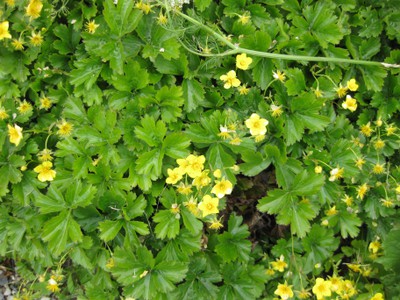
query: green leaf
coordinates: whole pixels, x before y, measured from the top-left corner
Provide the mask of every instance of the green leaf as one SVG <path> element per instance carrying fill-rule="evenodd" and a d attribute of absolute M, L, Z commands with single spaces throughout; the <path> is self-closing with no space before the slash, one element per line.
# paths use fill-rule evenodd
<path fill-rule="evenodd" d="M 264 158 L 262 154 L 260 152 L 248 151 L 244 151 L 242 152 L 241 152 L 244 163 L 240 164 L 240 167 L 241 173 L 247 176 L 254 176 L 260 173 L 267 168 L 271 164 L 271 160 L 267 158 Z"/>
<path fill-rule="evenodd" d="M 80 265 L 89 270 L 93 269 L 93 265 L 90 258 L 87 255 L 85 250 L 80 247 L 74 247 L 70 253 L 69 254 L 70 257 L 75 264 Z"/>
<path fill-rule="evenodd" d="M 189 258 L 191 258 L 193 253 L 200 251 L 201 247 L 201 232 L 194 234 L 190 233 L 188 229 L 182 229 L 177 237 L 167 242 L 160 252 L 157 258 L 168 261 L 189 261 Z"/>
<path fill-rule="evenodd" d="M 292 69 L 287 69 L 286 73 L 289 79 L 285 82 L 285 87 L 286 85 L 288 95 L 292 96 L 298 94 L 302 91 L 306 89 L 305 78 L 303 73 L 300 69 L 296 68 Z"/>
<path fill-rule="evenodd" d="M 190 146 L 190 140 L 185 134 L 176 132 L 170 134 L 164 139 L 163 144 L 162 146 L 164 150 L 166 155 L 172 158 L 176 159 L 180 158 L 185 157 L 187 156 L 188 152 L 187 148 Z"/>
<path fill-rule="evenodd" d="M 387 75 L 387 71 L 383 68 L 378 66 L 361 66 L 359 67 L 358 67 L 362 74 L 364 82 L 368 90 L 379 91 L 382 89 L 384 83 L 384 79 Z"/>
<path fill-rule="evenodd" d="M 262 58 L 255 65 L 252 71 L 253 71 L 253 78 L 254 80 L 260 88 L 264 90 L 272 80 L 273 68 L 273 64 L 271 60 L 270 59 Z"/>
<path fill-rule="evenodd" d="M 348 212 L 348 211 L 343 209 L 341 210 L 340 210 L 337 216 L 338 220 L 338 225 L 340 229 L 341 234 L 343 238 L 347 238 L 349 236 L 353 238 L 357 236 L 360 230 L 359 226 L 363 225 L 361 220 L 356 214 Z"/>
<path fill-rule="evenodd" d="M 123 67 L 123 74 L 113 74 L 111 77 L 110 83 L 119 91 L 127 92 L 131 92 L 133 90 L 138 90 L 142 89 L 148 85 L 149 81 L 149 74 L 145 68 L 141 68 L 140 64 L 136 61 L 130 60 Z"/>
<path fill-rule="evenodd" d="M 45 223 L 42 232 L 42 239 L 48 243 L 49 247 L 53 254 L 57 256 L 62 253 L 66 249 L 68 238 L 74 242 L 78 242 L 82 241 L 82 233 L 79 225 L 72 217 L 70 213 L 66 211 L 62 211 L 59 215 L 55 216 Z"/>
<path fill-rule="evenodd" d="M 136 168 L 135 168 L 139 175 L 140 174 L 145 174 L 151 178 L 152 180 L 156 180 L 161 174 L 162 168 L 162 163 L 164 155 L 164 154 L 161 150 L 157 149 L 153 149 L 153 150 L 144 153 L 140 155 L 136 161 Z"/>
<path fill-rule="evenodd" d="M 134 2 L 127 0 L 119 0 L 116 6 L 112 0 L 106 0 L 104 3 L 104 10 L 103 12 L 104 18 L 112 32 L 116 34 L 120 37 L 133 31 L 137 26 L 143 15 L 143 13 L 139 10 L 134 10 Z"/>
<path fill-rule="evenodd" d="M 167 123 L 173 122 L 177 120 L 177 118 L 181 116 L 182 111 L 180 107 L 184 102 L 183 96 L 183 92 L 181 87 L 175 86 L 169 87 L 165 86 L 158 91 L 155 98 L 157 105 L 161 111 L 161 118 Z"/>
<path fill-rule="evenodd" d="M 197 8 L 201 13 L 203 11 L 211 4 L 212 0 L 194 0 L 194 3 Z"/>
<path fill-rule="evenodd" d="M 395 271 L 399 275 L 400 265 L 400 259 L 398 247 L 400 243 L 400 230 L 396 229 L 392 229 L 387 235 L 385 239 L 382 244 L 384 254 L 376 260 L 383 264 L 383 265 L 387 271 Z"/>
<path fill-rule="evenodd" d="M 290 186 L 290 191 L 294 194 L 300 196 L 310 196 L 319 192 L 322 186 L 324 185 L 325 179 L 323 175 L 313 173 L 309 173 L 305 170 L 304 169 L 301 173 L 297 174 L 291 187 Z"/>
<path fill-rule="evenodd" d="M 185 209 L 182 209 L 181 211 L 181 215 L 185 228 L 187 228 L 191 233 L 196 234 L 200 232 L 203 228 L 203 223 L 195 217 L 192 213 Z"/>
<path fill-rule="evenodd" d="M 154 118 L 147 115 L 141 119 L 141 126 L 135 126 L 135 133 L 137 137 L 145 142 L 150 146 L 155 146 L 160 144 L 165 135 L 167 131 L 166 126 L 164 122 L 160 120 L 156 122 Z"/>
<path fill-rule="evenodd" d="M 64 198 L 60 190 L 53 184 L 51 184 L 49 188 L 46 196 L 40 193 L 35 193 L 35 205 L 39 207 L 41 213 L 45 214 L 55 212 L 59 212 L 65 210 L 67 207 L 65 203 Z"/>
<path fill-rule="evenodd" d="M 110 241 L 114 239 L 121 229 L 124 223 L 124 220 L 120 219 L 121 220 L 107 220 L 99 223 L 99 228 L 100 232 L 101 232 L 99 236 L 102 240 L 106 242 Z"/>
<path fill-rule="evenodd" d="M 158 223 L 155 228 L 155 231 L 157 238 L 164 239 L 167 237 L 171 239 L 175 238 L 178 234 L 180 229 L 180 223 L 178 218 L 176 217 L 177 215 L 168 210 L 162 210 L 155 214 L 153 218 L 154 222 Z"/>
<path fill-rule="evenodd" d="M 243 217 L 232 214 L 229 219 L 228 224 L 228 229 L 229 230 L 218 236 L 218 240 L 219 242 L 215 248 L 216 253 L 226 262 L 235 261 L 235 260 L 242 261 L 248 261 L 250 257 L 251 247 L 251 242 L 247 239 L 250 234 L 247 225 L 242 225 Z"/>
<path fill-rule="evenodd" d="M 98 76 L 99 76 L 103 66 L 102 62 L 98 59 L 92 58 L 87 58 L 85 59 L 77 60 L 74 65 L 76 68 L 69 73 L 71 78 L 70 83 L 76 86 L 80 86 L 80 85 L 84 84 L 86 90 L 89 90 L 97 80 Z"/>
<path fill-rule="evenodd" d="M 186 112 L 190 112 L 194 110 L 200 106 L 203 102 L 203 100 L 205 92 L 202 86 L 199 82 L 194 79 L 184 79 L 182 85 L 183 89 L 184 103 L 185 110 Z"/>

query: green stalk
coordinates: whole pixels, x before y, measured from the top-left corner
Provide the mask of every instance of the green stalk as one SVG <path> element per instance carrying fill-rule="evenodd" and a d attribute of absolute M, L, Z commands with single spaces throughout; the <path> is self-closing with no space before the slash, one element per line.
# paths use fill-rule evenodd
<path fill-rule="evenodd" d="M 222 56 L 235 54 L 240 53 L 245 53 L 254 56 L 262 57 L 267 58 L 284 60 L 301 61 L 325 62 L 340 63 L 344 63 L 362 65 L 383 67 L 390 68 L 400 68 L 400 64 L 390 64 L 381 62 L 361 60 L 340 58 L 330 57 L 321 57 L 311 56 L 295 55 L 272 53 L 254 50 L 243 48 L 230 42 L 227 38 L 220 34 L 216 32 L 212 29 L 206 25 L 187 15 L 176 9 L 175 13 L 176 13 L 188 21 L 200 27 L 209 33 L 218 40 L 223 43 L 227 46 L 232 49 L 232 50 L 221 53 L 217 55 L 218 56 Z M 215 54 L 204 54 L 197 52 L 198 55 L 205 56 L 216 56 Z"/>

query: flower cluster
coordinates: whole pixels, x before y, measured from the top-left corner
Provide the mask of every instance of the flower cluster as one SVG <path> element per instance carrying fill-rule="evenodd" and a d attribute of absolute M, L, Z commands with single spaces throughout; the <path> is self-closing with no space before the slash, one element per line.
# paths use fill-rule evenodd
<path fill-rule="evenodd" d="M 219 209 L 220 199 L 227 195 L 231 194 L 233 187 L 232 183 L 223 176 L 221 169 L 217 169 L 210 175 L 210 170 L 205 168 L 205 156 L 190 154 L 186 158 L 176 159 L 178 167 L 171 169 L 167 169 L 168 177 L 165 179 L 167 184 L 175 185 L 178 193 L 186 196 L 188 201 L 183 204 L 196 216 L 204 218 L 210 215 L 215 215 L 219 213 Z M 215 218 L 211 221 L 210 229 L 218 229 L 223 226 L 220 221 Z M 171 207 L 171 212 L 179 213 L 179 206 Z"/>
<path fill-rule="evenodd" d="M 354 78 L 353 78 L 348 81 L 347 80 L 347 85 L 343 87 L 342 84 L 339 84 L 339 87 L 336 88 L 336 92 L 339 98 L 346 97 L 346 100 L 342 103 L 342 107 L 353 112 L 357 109 L 357 101 L 350 95 L 346 93 L 349 91 L 353 92 L 357 91 L 359 86 Z"/>

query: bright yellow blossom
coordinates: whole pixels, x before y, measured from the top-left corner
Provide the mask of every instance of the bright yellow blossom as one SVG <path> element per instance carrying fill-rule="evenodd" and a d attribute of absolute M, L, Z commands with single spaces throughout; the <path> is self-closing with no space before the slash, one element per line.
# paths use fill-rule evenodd
<path fill-rule="evenodd" d="M 391 199 L 387 198 L 386 199 L 382 199 L 380 200 L 382 203 L 382 205 L 388 208 L 394 207 L 395 205 L 395 204 Z"/>
<path fill-rule="evenodd" d="M 160 11 L 159 16 L 157 18 L 157 22 L 159 25 L 163 25 L 167 24 L 168 20 L 167 16 L 165 15 Z"/>
<path fill-rule="evenodd" d="M 96 30 L 100 25 L 95 23 L 95 21 L 93 20 L 89 21 L 85 24 L 86 31 L 91 34 L 94 34 Z"/>
<path fill-rule="evenodd" d="M 371 296 L 370 300 L 384 300 L 384 297 L 382 293 L 376 293 L 372 298 Z"/>
<path fill-rule="evenodd" d="M 242 86 L 238 87 L 239 94 L 242 95 L 247 95 L 249 92 L 249 88 L 246 87 L 246 85 L 240 85 Z"/>
<path fill-rule="evenodd" d="M 224 88 L 227 89 L 231 88 L 232 87 L 239 87 L 241 83 L 239 79 L 236 77 L 236 73 L 233 69 L 226 74 L 220 76 L 220 81 L 221 79 L 224 83 Z"/>
<path fill-rule="evenodd" d="M 357 193 L 357 198 L 360 198 L 362 201 L 369 188 L 369 186 L 365 183 L 363 184 L 356 189 Z"/>
<path fill-rule="evenodd" d="M 278 70 L 275 72 L 273 72 L 273 78 L 282 82 L 284 82 L 286 79 L 286 74 L 285 76 L 284 72 L 282 72 Z"/>
<path fill-rule="evenodd" d="M 4 120 L 8 118 L 9 116 L 7 113 L 5 108 L 0 106 L 0 120 Z"/>
<path fill-rule="evenodd" d="M 283 106 L 276 106 L 278 105 L 271 104 L 270 109 L 271 107 L 272 113 L 270 114 L 274 117 L 278 117 L 281 116 L 283 112 L 282 107 Z"/>
<path fill-rule="evenodd" d="M 42 37 L 40 32 L 37 33 L 37 34 L 34 32 L 33 31 L 30 37 L 29 36 L 31 44 L 34 46 L 40 46 L 43 42 L 43 37 Z"/>
<path fill-rule="evenodd" d="M 395 125 L 391 124 L 390 124 L 385 127 L 387 136 L 393 135 L 397 130 L 397 127 Z"/>
<path fill-rule="evenodd" d="M 211 178 L 208 176 L 209 170 L 204 170 L 206 171 L 201 172 L 199 176 L 195 177 L 193 181 L 193 185 L 199 188 L 207 186 L 211 183 Z"/>
<path fill-rule="evenodd" d="M 210 223 L 209 228 L 214 230 L 218 230 L 223 227 L 223 224 L 222 224 L 220 219 L 215 219 L 217 218 L 213 219 Z"/>
<path fill-rule="evenodd" d="M 14 48 L 16 50 L 20 51 L 24 49 L 24 45 L 23 47 L 24 42 L 22 40 L 18 39 L 19 40 L 15 39 L 11 42 L 11 44 Z"/>
<path fill-rule="evenodd" d="M 185 183 L 181 182 L 180 183 L 177 188 L 177 192 L 184 195 L 190 195 L 188 194 L 192 193 L 191 185 L 186 185 Z"/>
<path fill-rule="evenodd" d="M 381 140 L 382 139 L 377 139 L 374 143 L 373 145 L 376 150 L 380 150 L 384 148 L 385 146 L 385 141 Z"/>
<path fill-rule="evenodd" d="M 43 7 L 41 0 L 30 0 L 30 1 L 27 7 L 26 8 L 26 15 L 32 18 L 33 19 L 40 17 L 40 14 Z"/>
<path fill-rule="evenodd" d="M 40 161 L 42 162 L 47 161 L 52 161 L 53 159 L 52 155 L 53 153 L 52 151 L 46 148 L 44 149 L 38 153 L 39 162 Z"/>
<path fill-rule="evenodd" d="M 360 129 L 362 134 L 367 137 L 370 137 L 373 131 L 371 127 L 371 125 L 369 121 L 368 123 L 362 126 L 361 127 Z"/>
<path fill-rule="evenodd" d="M 32 110 L 33 109 L 31 104 L 25 100 L 23 101 L 19 104 L 19 105 L 17 109 L 21 114 L 25 114 L 31 112 Z"/>
<path fill-rule="evenodd" d="M 339 98 L 341 98 L 345 96 L 347 92 L 348 88 L 347 87 L 343 87 L 340 83 L 339 86 L 339 87 L 335 89 L 336 92 Z"/>
<path fill-rule="evenodd" d="M 332 176 L 329 177 L 329 181 L 334 181 L 339 179 L 343 177 L 344 169 L 345 168 L 337 168 L 339 167 L 335 168 L 330 171 L 330 175 Z"/>
<path fill-rule="evenodd" d="M 381 247 L 381 243 L 378 241 L 374 241 L 369 244 L 368 249 L 370 252 L 374 253 L 374 254 L 378 252 Z"/>
<path fill-rule="evenodd" d="M 294 294 L 290 285 L 286 284 L 288 283 L 286 282 L 283 284 L 278 284 L 277 288 L 274 292 L 274 294 L 280 296 L 281 299 L 285 300 L 293 297 L 294 295 Z"/>
<path fill-rule="evenodd" d="M 231 137 L 230 133 L 236 132 L 233 130 L 228 129 L 226 126 L 220 126 L 220 133 L 217 135 L 224 139 L 226 139 Z"/>
<path fill-rule="evenodd" d="M 250 129 L 250 133 L 252 136 L 256 136 L 263 135 L 267 132 L 267 128 L 265 127 L 269 124 L 268 120 L 261 118 L 260 117 L 258 114 L 254 113 L 250 116 L 250 118 L 245 121 L 245 123 L 246 127 Z"/>
<path fill-rule="evenodd" d="M 279 259 L 276 259 L 276 261 L 270 263 L 273 269 L 280 272 L 284 272 L 284 269 L 287 268 L 288 264 L 284 261 L 284 257 L 282 254 Z"/>
<path fill-rule="evenodd" d="M 348 264 L 346 264 L 348 268 L 354 272 L 359 273 L 362 271 L 361 268 L 360 264 L 346 263 Z"/>
<path fill-rule="evenodd" d="M 243 53 L 236 56 L 236 66 L 238 69 L 247 70 L 252 62 L 252 58 L 251 57 L 247 57 L 246 53 Z"/>
<path fill-rule="evenodd" d="M 395 190 L 397 194 L 400 194 L 400 185 L 397 185 L 396 189 Z"/>
<path fill-rule="evenodd" d="M 318 174 L 322 173 L 323 170 L 321 166 L 317 165 L 316 167 L 315 165 L 314 171 L 317 175 Z"/>
<path fill-rule="evenodd" d="M 221 170 L 220 169 L 216 169 L 213 173 L 213 176 L 216 178 L 221 178 L 222 174 Z"/>
<path fill-rule="evenodd" d="M 40 109 L 44 109 L 47 110 L 51 108 L 52 104 L 52 103 L 51 99 L 47 98 L 48 97 L 44 97 L 40 99 Z"/>
<path fill-rule="evenodd" d="M 340 293 L 341 288 L 342 284 L 342 278 L 335 275 L 331 276 L 333 277 L 329 277 L 329 281 L 331 282 L 331 291 L 338 293 Z"/>
<path fill-rule="evenodd" d="M 191 178 L 195 178 L 201 175 L 202 171 L 204 168 L 205 157 L 203 155 L 197 156 L 190 154 L 186 159 L 188 163 L 187 167 L 186 168 L 186 172 Z"/>
<path fill-rule="evenodd" d="M 353 203 L 353 199 L 352 197 L 347 195 L 346 193 L 344 197 L 342 200 L 347 206 L 351 206 Z"/>
<path fill-rule="evenodd" d="M 264 134 L 260 134 L 260 135 L 255 136 L 255 142 L 258 142 L 256 143 L 263 141 L 265 139 L 265 135 Z"/>
<path fill-rule="evenodd" d="M 150 13 L 151 11 L 151 7 L 148 3 L 144 3 L 141 1 L 137 3 L 135 7 L 143 11 L 146 15 Z"/>
<path fill-rule="evenodd" d="M 48 283 L 46 287 L 46 289 L 53 293 L 60 291 L 60 289 L 58 285 L 58 283 L 55 279 L 51 278 L 48 281 Z"/>
<path fill-rule="evenodd" d="M 47 181 L 51 181 L 55 178 L 56 174 L 56 171 L 51 169 L 53 165 L 50 161 L 44 161 L 43 163 L 34 168 L 34 172 L 38 173 L 38 177 L 39 181 L 43 182 Z"/>
<path fill-rule="evenodd" d="M 23 137 L 22 130 L 22 128 L 15 124 L 14 123 L 14 127 L 8 124 L 8 131 L 10 142 L 11 143 L 16 144 L 14 145 L 18 146 Z"/>
<path fill-rule="evenodd" d="M 347 82 L 347 87 L 349 90 L 354 92 L 355 90 L 356 92 L 359 86 L 356 82 L 357 81 L 353 78 L 348 81 Z"/>
<path fill-rule="evenodd" d="M 73 127 L 73 125 L 65 120 L 63 119 L 57 124 L 58 130 L 58 134 L 63 137 L 67 137 L 67 136 L 71 135 Z"/>
<path fill-rule="evenodd" d="M 192 196 L 189 201 L 185 202 L 183 202 L 183 204 L 193 215 L 198 216 L 199 208 L 198 210 L 198 205 L 196 201 Z"/>
<path fill-rule="evenodd" d="M 316 281 L 315 285 L 313 286 L 312 291 L 316 296 L 318 300 L 323 299 L 325 298 L 323 297 L 330 297 L 331 295 L 331 283 L 328 279 L 328 281 L 326 281 L 322 278 L 317 278 Z"/>
<path fill-rule="evenodd" d="M 336 206 L 334 206 L 332 207 L 324 213 L 328 216 L 333 216 L 337 214 L 338 213 L 338 209 L 337 211 Z"/>
<path fill-rule="evenodd" d="M 202 216 L 205 217 L 208 215 L 213 214 L 217 214 L 219 211 L 218 207 L 219 201 L 219 199 L 218 198 L 214 198 L 209 195 L 205 195 L 202 200 L 203 201 L 198 204 L 198 209 L 202 212 Z"/>
<path fill-rule="evenodd" d="M 246 11 L 243 15 L 239 15 L 239 22 L 244 25 L 246 24 L 250 21 L 251 17 L 249 13 L 247 12 Z"/>
<path fill-rule="evenodd" d="M 355 161 L 355 165 L 361 170 L 363 165 L 364 165 L 366 161 L 364 160 L 366 159 L 360 158 L 359 158 Z"/>
<path fill-rule="evenodd" d="M 183 174 L 180 168 L 176 168 L 172 169 L 168 168 L 167 170 L 168 176 L 166 180 L 166 183 L 169 184 L 175 184 L 182 179 Z"/>
<path fill-rule="evenodd" d="M 227 194 L 231 194 L 232 190 L 232 184 L 229 180 L 225 180 L 223 179 L 219 181 L 217 179 L 215 186 L 212 188 L 211 193 L 215 194 L 218 198 L 221 198 Z"/>
<path fill-rule="evenodd" d="M 374 165 L 373 168 L 372 172 L 375 174 L 380 174 L 384 173 L 385 170 L 384 165 L 385 164 L 378 164 L 378 163 Z"/>
<path fill-rule="evenodd" d="M 7 39 L 13 38 L 12 37 L 8 30 L 9 28 L 9 23 L 8 21 L 4 21 L 0 23 L 0 40 Z"/>
<path fill-rule="evenodd" d="M 352 98 L 349 94 L 348 96 L 347 94 L 346 99 L 342 104 L 342 107 L 345 109 L 347 109 L 353 112 L 357 109 L 357 103 L 356 99 Z"/>

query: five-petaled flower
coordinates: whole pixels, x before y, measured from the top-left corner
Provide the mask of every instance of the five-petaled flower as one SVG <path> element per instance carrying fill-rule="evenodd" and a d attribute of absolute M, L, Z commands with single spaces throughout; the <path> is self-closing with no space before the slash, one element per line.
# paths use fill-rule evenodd
<path fill-rule="evenodd" d="M 352 98 L 349 94 L 348 96 L 347 94 L 346 99 L 342 104 L 342 107 L 345 109 L 347 109 L 353 112 L 357 109 L 357 103 L 356 99 Z"/>
<path fill-rule="evenodd" d="M 228 180 L 223 179 L 223 180 L 218 181 L 217 179 L 215 186 L 212 188 L 211 193 L 215 194 L 218 198 L 221 198 L 227 194 L 231 194 L 232 190 L 232 183 Z"/>
<path fill-rule="evenodd" d="M 22 128 L 15 124 L 12 126 L 8 124 L 8 131 L 10 142 L 18 146 L 21 141 L 23 137 L 22 130 Z"/>
<path fill-rule="evenodd" d="M 226 74 L 220 76 L 220 81 L 221 79 L 224 83 L 224 88 L 227 89 L 231 88 L 232 87 L 239 87 L 241 83 L 239 79 L 236 77 L 236 73 L 233 69 Z"/>
<path fill-rule="evenodd" d="M 349 90 L 354 92 L 355 90 L 356 92 L 359 86 L 356 82 L 357 81 L 353 78 L 348 81 L 347 82 L 347 87 Z"/>
<path fill-rule="evenodd" d="M 7 39 L 7 38 L 10 39 L 12 37 L 8 30 L 9 28 L 9 22 L 7 21 L 5 21 L 0 23 L 0 40 Z"/>
<path fill-rule="evenodd" d="M 286 79 L 286 74 L 285 76 L 284 72 L 282 72 L 278 70 L 275 72 L 273 72 L 273 78 L 282 82 L 284 82 Z"/>
<path fill-rule="evenodd" d="M 43 163 L 34 168 L 34 172 L 38 173 L 38 177 L 39 181 L 43 182 L 47 181 L 51 181 L 55 178 L 56 174 L 56 171 L 52 169 L 53 164 L 49 161 L 44 161 Z"/>
<path fill-rule="evenodd" d="M 30 0 L 30 1 L 27 7 L 26 8 L 26 15 L 34 19 L 40 17 L 40 14 L 43 7 L 41 0 Z"/>
<path fill-rule="evenodd" d="M 236 66 L 238 69 L 247 70 L 252 62 L 252 58 L 251 57 L 247 57 L 246 53 L 243 53 L 236 56 Z"/>
<path fill-rule="evenodd" d="M 99 24 L 96 24 L 94 20 L 90 20 L 92 21 L 87 22 L 85 26 L 88 33 L 93 34 L 94 34 L 96 30 L 99 26 Z"/>
<path fill-rule="evenodd" d="M 209 195 L 205 195 L 202 199 L 202 203 L 201 201 L 198 205 L 198 209 L 202 212 L 202 216 L 205 217 L 208 215 L 213 214 L 217 214 L 219 211 L 218 207 L 219 201 L 219 199 L 218 198 L 214 198 Z"/>
<path fill-rule="evenodd" d="M 269 124 L 268 120 L 261 118 L 260 117 L 258 114 L 254 113 L 250 116 L 250 118 L 245 121 L 245 123 L 246 127 L 250 129 L 250 133 L 252 136 L 256 136 L 265 135 L 266 131 L 267 133 L 267 128 L 265 127 Z"/>
<path fill-rule="evenodd" d="M 325 297 L 330 297 L 331 295 L 331 283 L 328 279 L 328 281 L 326 281 L 322 278 L 317 278 L 316 281 L 315 285 L 313 286 L 312 291 L 317 297 L 318 300 L 322 299 Z"/>
<path fill-rule="evenodd" d="M 285 283 L 283 284 L 279 283 L 276 290 L 275 289 L 274 294 L 279 296 L 284 300 L 291 298 L 295 295 L 294 294 L 290 285 L 289 286 L 285 280 Z"/>

